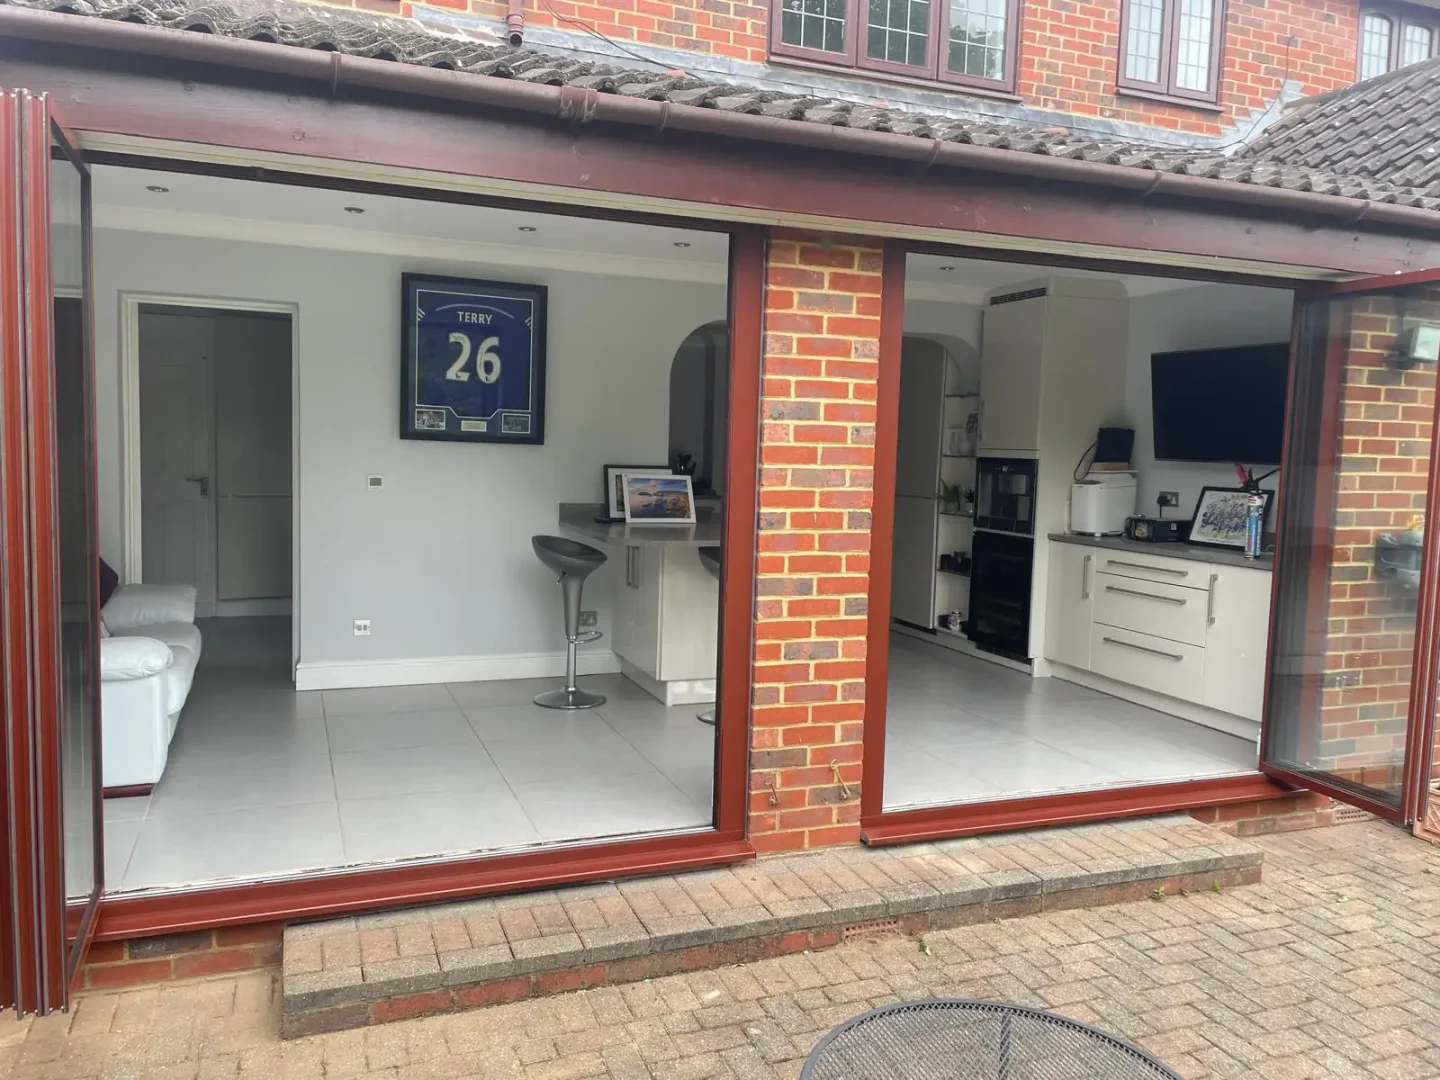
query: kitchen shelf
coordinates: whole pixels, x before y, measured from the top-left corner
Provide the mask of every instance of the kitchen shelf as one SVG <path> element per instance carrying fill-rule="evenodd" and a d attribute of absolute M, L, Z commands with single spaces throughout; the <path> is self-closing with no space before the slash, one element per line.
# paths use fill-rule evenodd
<path fill-rule="evenodd" d="M 970 574 L 952 570 L 948 570 L 941 568 L 937 568 L 935 572 L 942 574 L 969 579 Z"/>
<path fill-rule="evenodd" d="M 937 624 L 934 629 L 936 633 L 942 634 L 953 637 L 968 640 L 966 636 L 963 632 L 950 629 L 942 625 Z"/>
<path fill-rule="evenodd" d="M 972 454 L 941 454 L 943 459 L 975 460 L 978 455 Z"/>
<path fill-rule="evenodd" d="M 942 396 L 946 399 L 956 399 L 977 398 L 981 397 L 978 391 L 977 392 L 960 394 L 948 393 Z"/>
<path fill-rule="evenodd" d="M 969 520 L 974 520 L 974 513 L 968 513 L 940 510 L 939 514 L 943 516 L 961 518 Z"/>

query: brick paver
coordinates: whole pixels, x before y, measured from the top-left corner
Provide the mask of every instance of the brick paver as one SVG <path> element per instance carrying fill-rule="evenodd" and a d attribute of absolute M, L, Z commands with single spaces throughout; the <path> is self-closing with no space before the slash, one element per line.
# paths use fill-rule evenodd
<path fill-rule="evenodd" d="M 1265 884 L 1088 910 L 1062 911 L 932 933 L 923 943 L 897 934 L 858 939 L 827 951 L 560 995 L 467 1012 L 281 1042 L 277 1036 L 278 978 L 255 974 L 113 994 L 87 993 L 71 1014 L 24 1022 L 0 1021 L 0 1077 L 4 1080 L 168 1080 L 368 1077 L 407 1080 L 458 1078 L 669 1080 L 681 1078 L 793 1078 L 817 1037 L 853 1014 L 882 1003 L 928 996 L 969 996 L 1018 1001 L 1049 1008 L 1140 1042 L 1188 1078 L 1257 1077 L 1261 1080 L 1440 1077 L 1440 851 L 1378 821 L 1259 839 L 1266 852 Z"/>

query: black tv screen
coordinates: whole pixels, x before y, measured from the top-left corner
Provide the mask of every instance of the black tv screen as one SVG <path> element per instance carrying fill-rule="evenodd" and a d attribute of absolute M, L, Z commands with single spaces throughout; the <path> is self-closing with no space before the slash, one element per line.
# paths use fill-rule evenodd
<path fill-rule="evenodd" d="M 1278 464 L 1281 457 L 1288 357 L 1287 343 L 1151 354 L 1154 455 L 1157 460 L 1257 464 Z"/>

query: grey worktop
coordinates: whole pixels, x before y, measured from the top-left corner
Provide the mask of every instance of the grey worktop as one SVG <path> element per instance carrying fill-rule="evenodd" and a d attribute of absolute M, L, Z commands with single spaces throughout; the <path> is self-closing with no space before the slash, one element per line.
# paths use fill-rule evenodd
<path fill-rule="evenodd" d="M 1171 557 L 1218 565 L 1231 565 L 1268 571 L 1273 569 L 1273 556 L 1268 554 L 1252 559 L 1246 559 L 1241 551 L 1207 545 L 1192 545 L 1182 542 L 1150 542 L 1130 540 L 1122 536 L 1107 536 L 1097 537 L 1088 534 L 1050 533 L 1049 539 L 1060 542 L 1149 555 Z"/>
<path fill-rule="evenodd" d="M 689 546 L 718 546 L 722 543 L 723 519 L 719 506 L 696 503 L 697 522 L 693 525 L 668 524 L 606 523 L 594 520 L 605 513 L 604 504 L 578 504 L 562 503 L 559 507 L 559 523 L 562 533 L 574 539 L 606 546 L 671 544 Z"/>

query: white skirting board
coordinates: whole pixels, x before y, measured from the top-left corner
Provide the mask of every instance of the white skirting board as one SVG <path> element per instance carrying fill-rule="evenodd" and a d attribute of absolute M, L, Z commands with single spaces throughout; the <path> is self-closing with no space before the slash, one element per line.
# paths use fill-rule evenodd
<path fill-rule="evenodd" d="M 503 655 L 433 657 L 302 663 L 297 664 L 295 682 L 298 691 L 432 684 L 437 683 L 563 677 L 565 670 L 565 652 Z M 621 671 L 620 659 L 610 650 L 580 651 L 577 668 L 580 675 L 617 673 Z"/>

